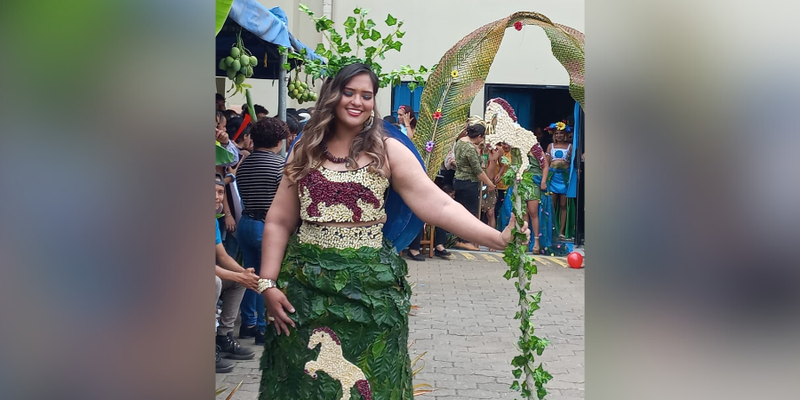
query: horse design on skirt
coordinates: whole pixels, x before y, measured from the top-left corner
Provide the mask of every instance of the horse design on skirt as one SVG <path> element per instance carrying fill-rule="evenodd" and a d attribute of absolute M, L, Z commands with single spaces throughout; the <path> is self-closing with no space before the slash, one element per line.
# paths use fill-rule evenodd
<path fill-rule="evenodd" d="M 372 400 L 372 395 L 370 386 L 363 372 L 355 365 L 344 359 L 342 352 L 341 343 L 339 339 L 332 329 L 325 327 L 320 327 L 313 331 L 308 344 L 308 349 L 314 349 L 321 344 L 321 348 L 317 360 L 306 362 L 304 372 L 316 380 L 318 371 L 324 372 L 334 379 L 340 382 L 343 394 L 339 400 L 349 400 L 351 397 L 351 388 L 355 386 L 364 399 L 368 400 Z"/>

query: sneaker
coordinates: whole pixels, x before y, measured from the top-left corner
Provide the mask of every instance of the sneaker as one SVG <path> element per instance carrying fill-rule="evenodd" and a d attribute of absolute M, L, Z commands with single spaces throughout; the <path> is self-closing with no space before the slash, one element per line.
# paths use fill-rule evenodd
<path fill-rule="evenodd" d="M 220 357 L 220 346 L 218 345 L 214 347 L 216 347 L 216 353 L 215 357 L 216 361 L 216 373 L 229 373 L 234 369 L 234 365 L 228 361 L 224 360 Z"/>
<path fill-rule="evenodd" d="M 420 253 L 416 254 L 418 255 L 413 255 L 409 252 L 407 252 L 407 258 L 411 259 L 409 260 L 420 261 L 425 261 L 426 259 L 426 257 Z"/>
<path fill-rule="evenodd" d="M 220 348 L 220 352 L 223 358 L 241 360 L 248 360 L 254 358 L 256 352 L 242 347 L 233 337 L 233 332 L 228 332 L 226 336 L 216 335 L 216 343 Z"/>
<path fill-rule="evenodd" d="M 240 328 L 238 338 L 241 339 L 247 339 L 255 337 L 256 331 L 257 333 L 257 329 L 256 325 L 250 326 L 241 325 Z"/>
<path fill-rule="evenodd" d="M 438 257 L 444 258 L 448 258 L 452 253 L 451 253 L 448 251 L 446 249 L 441 251 L 437 249 L 434 250 L 434 255 Z"/>
<path fill-rule="evenodd" d="M 255 344 L 258 345 L 264 345 L 265 343 L 265 332 L 256 331 L 255 336 Z"/>

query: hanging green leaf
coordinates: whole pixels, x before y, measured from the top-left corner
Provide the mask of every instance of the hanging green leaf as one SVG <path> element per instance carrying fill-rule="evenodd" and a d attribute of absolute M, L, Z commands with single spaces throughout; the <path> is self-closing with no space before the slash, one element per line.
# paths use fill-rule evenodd
<path fill-rule="evenodd" d="M 216 0 L 216 27 L 215 36 L 218 35 L 225 22 L 227 18 L 234 0 Z"/>
<path fill-rule="evenodd" d="M 337 45 L 342 45 L 343 39 L 341 35 L 338 32 L 335 31 L 331 32 L 331 41 Z M 304 49 L 303 49 L 304 51 L 306 50 Z"/>
<path fill-rule="evenodd" d="M 365 48 L 365 56 L 366 58 L 371 60 L 377 50 L 377 48 L 373 46 L 372 46 Z"/>
<path fill-rule="evenodd" d="M 216 165 L 222 165 L 232 163 L 234 160 L 235 156 L 230 152 L 228 150 L 217 144 L 216 147 Z"/>
<path fill-rule="evenodd" d="M 341 54 L 347 53 L 351 51 L 352 51 L 350 44 L 351 43 L 343 43 L 343 44 L 337 47 L 337 51 Z"/>
<path fill-rule="evenodd" d="M 355 28 L 357 23 L 357 21 L 353 16 L 349 16 L 343 24 L 345 28 L 346 38 L 350 38 L 355 32 Z"/>
<path fill-rule="evenodd" d="M 381 35 L 377 30 L 373 29 L 370 34 L 370 39 L 374 41 L 376 41 L 380 39 L 381 37 Z"/>
<path fill-rule="evenodd" d="M 397 19 L 390 14 L 388 14 L 387 18 L 384 22 L 388 25 L 386 26 L 393 26 L 397 23 Z"/>

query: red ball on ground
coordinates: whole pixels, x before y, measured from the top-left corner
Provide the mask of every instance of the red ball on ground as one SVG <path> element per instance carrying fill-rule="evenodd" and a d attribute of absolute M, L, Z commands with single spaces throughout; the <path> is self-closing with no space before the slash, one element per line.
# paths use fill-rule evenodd
<path fill-rule="evenodd" d="M 583 263 L 583 257 L 580 253 L 576 252 L 572 252 L 568 255 L 567 259 L 568 263 L 571 268 L 581 268 L 581 267 Z"/>

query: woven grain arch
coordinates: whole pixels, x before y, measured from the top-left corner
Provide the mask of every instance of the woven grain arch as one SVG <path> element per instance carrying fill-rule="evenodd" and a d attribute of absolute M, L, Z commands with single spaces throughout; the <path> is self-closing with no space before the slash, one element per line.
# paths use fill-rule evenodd
<path fill-rule="evenodd" d="M 569 89 L 570 95 L 584 108 L 584 34 L 573 28 L 555 23 L 545 16 L 534 12 L 518 12 L 507 17 L 482 26 L 462 39 L 446 52 L 429 78 L 422 93 L 418 122 L 413 140 L 414 144 L 425 161 L 427 171 L 431 179 L 435 179 L 440 166 L 456 137 L 464 127 L 465 122 L 469 115 L 470 106 L 476 94 L 483 86 L 506 30 L 512 27 L 524 25 L 534 25 L 542 28 L 551 42 L 552 53 L 569 74 L 570 80 Z M 432 150 L 428 152 L 425 147 L 431 142 L 433 142 Z"/>

